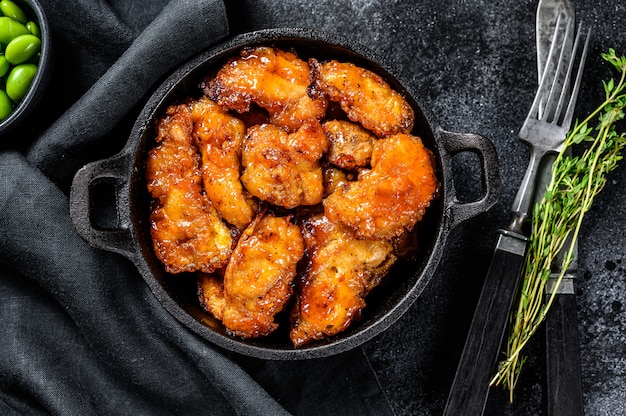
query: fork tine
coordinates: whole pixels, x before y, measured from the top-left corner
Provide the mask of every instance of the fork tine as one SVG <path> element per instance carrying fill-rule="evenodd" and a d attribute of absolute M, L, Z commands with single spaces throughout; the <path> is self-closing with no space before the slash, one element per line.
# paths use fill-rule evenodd
<path fill-rule="evenodd" d="M 581 56 L 574 86 L 572 90 L 566 113 L 565 114 L 561 125 L 569 129 L 573 116 L 581 81 L 586 59 L 590 39 L 591 29 L 588 29 L 585 42 Z M 576 38 L 576 44 L 577 44 L 582 31 L 582 24 L 581 22 Z M 568 78 L 570 77 L 571 69 L 571 64 L 568 73 Z M 573 56 L 574 56 L 576 50 L 575 46 Z"/>
<path fill-rule="evenodd" d="M 557 59 L 557 52 L 559 52 L 559 44 L 558 40 L 563 14 L 559 14 L 557 18 L 556 27 L 553 34 L 550 47 L 539 86 L 528 114 L 527 119 L 534 119 L 543 118 L 543 115 L 547 110 L 547 103 L 545 104 L 543 114 L 539 113 L 540 103 L 546 100 L 546 96 L 549 97 L 552 87 L 547 90 L 547 86 L 553 84 L 558 72 L 551 73 L 551 68 L 555 66 L 555 59 Z M 553 74 L 552 78 L 549 77 Z"/>
<path fill-rule="evenodd" d="M 558 121 L 570 83 L 570 75 L 573 65 L 578 37 L 572 47 L 570 39 L 574 25 L 573 19 L 568 19 L 564 36 L 560 43 L 561 47 L 557 66 L 546 105 L 543 119 L 547 121 Z M 565 68 L 566 70 L 564 79 L 560 78 Z"/>

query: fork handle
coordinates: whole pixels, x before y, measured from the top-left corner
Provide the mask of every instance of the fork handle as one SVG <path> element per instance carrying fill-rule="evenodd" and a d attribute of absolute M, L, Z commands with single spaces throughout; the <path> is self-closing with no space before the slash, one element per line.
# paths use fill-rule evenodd
<path fill-rule="evenodd" d="M 513 223 L 509 228 L 510 230 L 521 233 L 523 224 L 528 217 L 529 211 L 535 197 L 535 190 L 537 182 L 537 178 L 540 165 L 543 158 L 549 151 L 540 147 L 530 145 L 530 159 L 524 176 L 513 203 L 512 210 L 514 217 Z"/>
<path fill-rule="evenodd" d="M 483 286 L 448 398 L 443 416 L 473 416 L 482 415 L 488 397 L 490 380 L 494 375 L 499 354 L 522 266 L 526 247 L 526 236 L 500 229 L 498 241 Z"/>

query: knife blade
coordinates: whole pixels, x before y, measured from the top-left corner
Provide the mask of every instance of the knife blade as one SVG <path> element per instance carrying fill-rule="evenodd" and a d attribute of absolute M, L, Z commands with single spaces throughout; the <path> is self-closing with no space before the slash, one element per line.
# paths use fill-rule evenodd
<path fill-rule="evenodd" d="M 561 271 L 563 255 L 558 257 L 548 281 L 546 295 L 550 296 L 556 291 L 555 297 L 550 310 L 547 315 L 544 327 L 545 337 L 545 361 L 546 415 L 551 416 L 576 416 L 584 414 L 577 317 L 576 312 L 576 297 L 574 287 L 578 264 L 577 260 L 578 246 L 575 240 L 574 256 L 557 289 L 556 284 Z M 575 18 L 575 10 L 569 0 L 540 0 L 538 5 L 536 27 L 537 57 L 537 66 L 539 77 L 543 74 L 551 40 L 555 29 L 557 17 L 561 14 Z M 539 189 L 545 189 L 551 178 L 551 169 L 555 156 L 549 156 L 539 169 Z M 535 203 L 541 199 L 543 192 L 537 192 Z M 565 38 L 564 42 L 573 42 L 573 38 Z"/>

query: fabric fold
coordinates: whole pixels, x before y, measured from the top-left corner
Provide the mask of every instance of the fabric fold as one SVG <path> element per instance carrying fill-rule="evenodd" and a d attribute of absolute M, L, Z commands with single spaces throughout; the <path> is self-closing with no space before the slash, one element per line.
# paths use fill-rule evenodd
<path fill-rule="evenodd" d="M 170 414 L 180 408 L 191 414 L 201 414 L 208 402 L 217 414 L 266 414 L 269 409 L 274 415 L 288 414 L 229 357 L 209 347 L 184 328 L 158 304 L 132 265 L 120 256 L 91 248 L 75 234 L 69 218 L 67 199 L 61 191 L 17 152 L 0 153 L 0 206 L 5 211 L 0 220 L 0 262 L 4 267 L 1 273 L 2 327 L 9 334 L 1 339 L 0 382 L 21 387 L 28 398 L 59 414 L 132 414 Z M 66 396 L 76 390 L 77 396 Z"/>
<path fill-rule="evenodd" d="M 102 154 L 94 155 L 88 147 L 116 139 L 109 137 L 116 127 L 162 77 L 186 59 L 228 36 L 228 23 L 224 2 L 213 0 L 176 0 L 170 2 L 156 18 L 133 42 L 130 46 L 98 81 L 34 142 L 27 153 L 27 158 L 55 182 L 66 188 L 75 171 L 81 166 L 94 158 L 102 158 Z"/>
<path fill-rule="evenodd" d="M 29 144 L 24 152 L 0 149 L 0 352 L 0 414 L 17 414 L 274 415 L 393 415 L 360 348 L 336 356 L 307 361 L 268 361 L 239 356 L 208 343 L 183 326 L 159 304 L 133 264 L 121 255 L 92 248 L 77 235 L 69 216 L 68 192 L 75 172 L 86 163 L 111 156 L 123 146 L 141 104 L 159 82 L 186 59 L 228 36 L 229 26 L 224 3 L 219 0 L 171 0 L 139 34 L 116 13 L 121 9 L 128 14 L 133 7 L 105 0 L 73 1 L 49 0 L 45 3 L 55 35 L 57 55 L 69 60 L 58 62 L 57 73 L 68 70 L 68 74 L 52 80 L 49 94 L 37 110 L 36 121 L 16 133 L 21 144 Z M 72 89 L 69 98 L 56 96 L 65 89 Z M 79 31 L 83 19 L 93 26 Z M 69 63 L 78 65 L 68 69 L 60 66 Z M 150 16 L 157 14 L 151 2 Z M 136 16 L 137 23 L 148 17 Z"/>

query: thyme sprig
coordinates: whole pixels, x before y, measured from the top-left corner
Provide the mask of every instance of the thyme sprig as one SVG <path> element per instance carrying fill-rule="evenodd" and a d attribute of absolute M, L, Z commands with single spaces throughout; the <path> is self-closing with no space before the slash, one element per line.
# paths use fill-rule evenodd
<path fill-rule="evenodd" d="M 526 358 L 522 356 L 522 350 L 544 320 L 555 296 L 556 290 L 546 299 L 546 286 L 554 263 L 562 260 L 559 276 L 554 284 L 558 287 L 573 257 L 576 240 L 579 234 L 585 213 L 590 209 L 594 199 L 606 184 L 608 172 L 614 170 L 622 158 L 621 152 L 626 144 L 626 132 L 616 132 L 616 123 L 624 118 L 626 107 L 626 57 L 618 57 L 612 48 L 608 53 L 602 54 L 602 58 L 611 64 L 621 74 L 616 83 L 614 79 L 603 83 L 605 94 L 604 102 L 580 123 L 576 122 L 573 128 L 568 132 L 563 148 L 553 163 L 551 179 L 541 200 L 533 208 L 531 225 L 532 229 L 522 271 L 522 277 L 517 298 L 511 313 L 505 359 L 499 363 L 497 372 L 490 385 L 500 385 L 509 390 L 510 400 L 513 401 L 513 393 Z M 570 151 L 580 146 L 585 149 L 581 156 L 569 156 Z"/>

